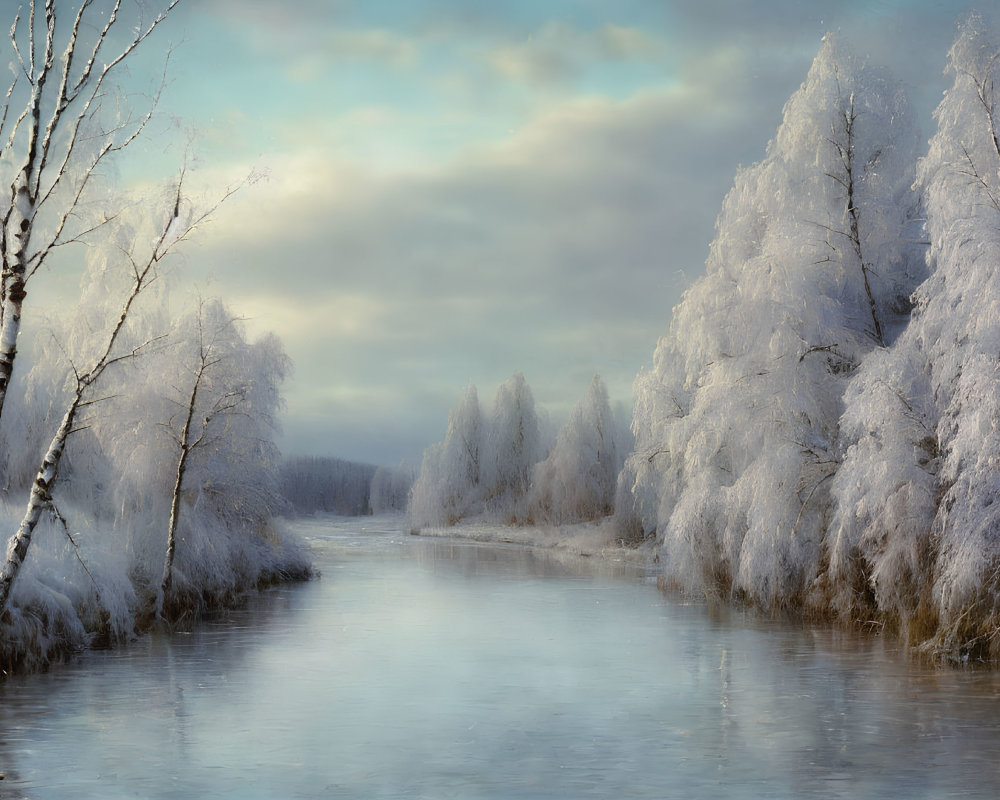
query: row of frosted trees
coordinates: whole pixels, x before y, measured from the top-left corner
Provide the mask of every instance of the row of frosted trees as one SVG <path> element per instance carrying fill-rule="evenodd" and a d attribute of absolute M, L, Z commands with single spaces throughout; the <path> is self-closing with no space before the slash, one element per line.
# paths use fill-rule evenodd
<path fill-rule="evenodd" d="M 13 74 L 0 111 L 0 514 L 9 534 L 0 569 L 0 667 L 35 666 L 73 648 L 126 638 L 158 619 L 179 620 L 264 582 L 309 574 L 305 554 L 272 524 L 283 507 L 276 479 L 275 419 L 288 360 L 273 336 L 250 342 L 237 318 L 218 300 L 183 301 L 169 290 L 177 248 L 230 192 L 202 205 L 189 199 L 183 170 L 158 197 L 132 197 L 114 183 L 115 160 L 146 131 L 154 117 L 162 81 L 146 97 L 125 91 L 116 82 L 133 53 L 155 32 L 177 2 L 164 2 L 160 11 L 115 0 L 105 4 L 33 2 L 16 11 L 6 44 Z M 78 299 L 45 310 L 33 301 L 37 284 L 71 285 L 82 272 Z"/>
<path fill-rule="evenodd" d="M 411 492 L 408 512 L 411 527 L 450 525 L 471 518 L 510 523 L 542 523 L 563 524 L 597 519 L 612 513 L 617 478 L 627 446 L 622 425 L 612 412 L 604 383 L 597 375 L 552 443 L 535 408 L 533 396 L 523 375 L 517 373 L 498 387 L 490 413 L 482 409 L 475 386 L 470 386 L 457 406 L 450 412 L 445 440 L 426 449 L 419 474 Z"/>
<path fill-rule="evenodd" d="M 954 80 L 935 113 L 937 129 L 924 154 L 904 92 L 890 77 L 854 57 L 834 39 L 826 39 L 803 85 L 786 104 L 782 123 L 761 162 L 740 171 L 721 211 L 705 274 L 674 309 L 670 330 L 657 345 L 652 369 L 639 375 L 635 385 L 635 448 L 621 476 L 619 517 L 658 536 L 667 576 L 768 608 L 784 607 L 888 626 L 909 641 L 960 658 L 1000 655 L 1000 329 L 1000 125 L 997 90 L 1000 49 L 976 15 L 966 21 L 949 55 L 948 69 Z"/>

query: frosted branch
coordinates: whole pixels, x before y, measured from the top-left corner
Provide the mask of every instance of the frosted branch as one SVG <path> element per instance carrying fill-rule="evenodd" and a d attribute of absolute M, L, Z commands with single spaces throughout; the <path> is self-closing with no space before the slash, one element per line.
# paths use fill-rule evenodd
<path fill-rule="evenodd" d="M 78 544 L 71 534 L 67 521 L 56 506 L 54 502 L 50 499 L 47 504 L 47 507 L 52 516 L 61 526 L 73 548 L 76 558 L 91 581 L 99 600 L 100 598 L 100 590 L 97 582 L 81 556 Z"/>
<path fill-rule="evenodd" d="M 968 165 L 968 170 L 959 170 L 960 174 L 972 178 L 972 182 L 979 185 L 990 200 L 990 205 L 998 212 L 1000 212 L 1000 200 L 991 188 L 989 184 L 981 175 L 976 166 L 971 154 L 966 146 L 962 143 L 961 147 L 965 160 Z"/>

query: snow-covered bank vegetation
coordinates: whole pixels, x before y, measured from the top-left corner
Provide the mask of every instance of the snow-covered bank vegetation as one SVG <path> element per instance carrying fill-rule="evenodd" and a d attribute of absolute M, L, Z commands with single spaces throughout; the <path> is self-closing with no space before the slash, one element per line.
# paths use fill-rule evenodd
<path fill-rule="evenodd" d="M 108 177 L 112 161 L 142 135 L 156 108 L 156 95 L 141 109 L 115 83 L 130 55 L 151 36 L 175 3 L 151 17 L 116 2 L 112 11 L 32 2 L 9 31 L 14 76 L 0 120 L 0 186 L 0 252 L 3 261 L 0 288 L 0 516 L 10 533 L 0 574 L 0 668 L 39 666 L 74 648 L 123 640 L 157 620 L 190 618 L 249 589 L 274 581 L 307 576 L 311 569 L 304 550 L 273 523 L 283 508 L 276 477 L 275 419 L 288 360 L 274 337 L 249 341 L 237 320 L 221 301 L 186 302 L 169 291 L 174 253 L 232 190 L 203 205 L 188 198 L 183 168 L 156 200 L 131 196 Z M 32 304 L 34 286 L 45 281 L 74 282 L 72 263 L 84 263 L 78 303 L 43 309 Z"/>
<path fill-rule="evenodd" d="M 656 538 L 665 580 L 755 605 L 880 627 L 927 651 L 955 658 L 1000 658 L 1000 385 L 1000 96 L 1000 46 L 977 15 L 964 24 L 947 60 L 954 82 L 934 115 L 937 128 L 926 151 L 902 86 L 832 36 L 826 38 L 801 88 L 787 102 L 781 123 L 761 162 L 740 170 L 722 208 L 704 275 L 685 293 L 655 351 L 652 368 L 640 373 L 634 385 L 633 445 L 620 472 L 606 395 L 597 380 L 551 448 L 542 442 L 530 393 L 519 375 L 500 388 L 492 415 L 483 415 L 473 386 L 451 414 L 445 440 L 427 451 L 410 502 L 413 527 L 449 525 L 468 518 L 510 522 L 568 522 L 597 518 L 612 511 L 611 483 L 616 472 L 615 516 L 622 539 Z"/>
<path fill-rule="evenodd" d="M 918 137 L 902 88 L 869 66 L 854 61 L 834 39 L 826 39 L 802 87 L 786 104 L 784 119 L 763 161 L 741 171 L 723 206 L 704 277 L 690 289 L 674 312 L 670 332 L 657 346 L 653 369 L 636 380 L 636 448 L 621 479 L 630 487 L 634 512 L 645 529 L 659 531 L 668 568 L 763 605 L 782 605 L 802 597 L 817 573 L 831 500 L 831 481 L 839 461 L 839 426 L 845 390 L 866 355 L 891 343 L 923 267 L 922 255 L 905 240 L 908 223 L 918 215 L 919 199 L 911 190 Z"/>
<path fill-rule="evenodd" d="M 763 161 L 741 171 L 720 215 L 706 275 L 687 292 L 656 349 L 653 369 L 640 375 L 635 384 L 635 450 L 621 476 L 619 517 L 659 536 L 667 577 L 754 603 L 884 625 L 924 648 L 956 657 L 1000 655 L 1000 519 L 997 513 L 1000 346 L 1000 143 L 996 90 L 1000 49 L 975 16 L 966 23 L 948 57 L 954 83 L 935 113 L 938 128 L 925 155 L 917 159 L 918 135 L 901 88 L 828 37 L 802 87 L 787 103 L 782 123 Z"/>

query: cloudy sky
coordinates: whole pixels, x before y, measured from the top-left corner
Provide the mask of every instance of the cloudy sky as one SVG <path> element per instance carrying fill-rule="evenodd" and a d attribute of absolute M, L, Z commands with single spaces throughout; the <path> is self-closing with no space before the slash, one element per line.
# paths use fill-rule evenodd
<path fill-rule="evenodd" d="M 155 68 L 168 41 L 176 45 L 162 112 L 185 142 L 193 137 L 201 180 L 220 184 L 254 170 L 267 174 L 224 207 L 188 250 L 185 272 L 203 293 L 224 295 L 255 331 L 278 332 L 297 367 L 286 389 L 284 452 L 338 456 L 375 463 L 417 462 L 424 446 L 443 437 L 448 411 L 471 381 L 485 400 L 514 371 L 524 372 L 537 400 L 557 418 L 583 395 L 595 371 L 604 376 L 613 397 L 629 405 L 632 379 L 650 357 L 683 290 L 701 273 L 720 205 L 738 167 L 761 158 L 787 98 L 800 85 L 826 31 L 834 30 L 905 83 L 918 106 L 926 139 L 932 131 L 931 112 L 946 84 L 942 69 L 963 3 L 896 0 L 615 0 L 296 0 L 184 0 L 132 74 Z M 144 152 L 143 169 L 168 175 L 182 150 L 151 144 Z"/>

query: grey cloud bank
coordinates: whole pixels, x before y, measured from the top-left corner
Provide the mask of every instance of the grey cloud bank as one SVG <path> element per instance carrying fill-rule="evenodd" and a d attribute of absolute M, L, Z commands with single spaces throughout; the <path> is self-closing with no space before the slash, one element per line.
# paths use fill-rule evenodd
<path fill-rule="evenodd" d="M 832 10 L 795 2 L 751 15 L 743 3 L 676 3 L 666 15 L 644 9 L 657 24 L 631 43 L 637 59 L 664 48 L 662 80 L 617 99 L 588 91 L 547 94 L 551 80 L 573 83 L 572 72 L 585 70 L 584 54 L 607 43 L 597 34 L 575 39 L 558 22 L 538 26 L 540 40 L 509 43 L 506 80 L 540 84 L 541 103 L 505 138 L 457 147 L 451 155 L 389 166 L 354 161 L 330 139 L 299 129 L 295 147 L 260 157 L 271 177 L 224 211 L 196 256 L 255 329 L 277 331 L 296 364 L 284 425 L 285 452 L 326 454 L 377 463 L 417 462 L 424 445 L 441 438 L 448 412 L 469 382 L 476 383 L 484 397 L 515 370 L 524 372 L 540 404 L 560 416 L 584 393 L 595 371 L 606 379 L 612 398 L 630 404 L 632 380 L 651 355 L 683 290 L 702 272 L 718 209 L 738 167 L 760 159 L 777 126 L 784 102 L 803 80 L 825 30 L 838 28 L 855 50 L 889 66 L 914 95 L 925 130 L 931 129 L 930 112 L 944 85 L 942 70 L 960 8 L 934 4 L 849 4 Z M 407 128 L 408 111 L 369 108 L 367 120 Z M 393 42 L 392 62 L 406 45 L 401 32 L 356 41 Z M 547 55 L 561 55 L 563 66 L 548 75 L 538 72 Z"/>

